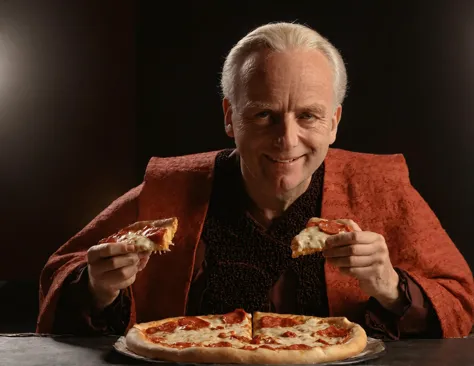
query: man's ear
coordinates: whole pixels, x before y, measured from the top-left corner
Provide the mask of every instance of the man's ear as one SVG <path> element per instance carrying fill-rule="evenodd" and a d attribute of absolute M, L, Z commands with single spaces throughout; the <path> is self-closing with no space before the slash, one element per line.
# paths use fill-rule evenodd
<path fill-rule="evenodd" d="M 229 100 L 226 98 L 224 98 L 222 104 L 224 116 L 225 125 L 225 129 L 226 133 L 229 137 L 234 138 L 234 134 L 232 116 L 232 107 Z"/>
<path fill-rule="evenodd" d="M 339 105 L 334 112 L 334 113 L 331 119 L 332 125 L 330 133 L 330 145 L 331 145 L 335 142 L 337 134 L 339 122 L 340 122 L 342 114 L 342 105 Z"/>

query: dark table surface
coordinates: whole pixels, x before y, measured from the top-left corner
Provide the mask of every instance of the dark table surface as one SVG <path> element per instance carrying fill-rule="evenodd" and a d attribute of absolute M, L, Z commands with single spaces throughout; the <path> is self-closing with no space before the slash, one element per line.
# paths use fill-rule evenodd
<path fill-rule="evenodd" d="M 112 347 L 118 337 L 81 338 L 64 336 L 60 337 L 24 334 L 20 335 L 0 335 L 0 365 L 5 366 L 9 365 L 24 366 L 36 365 L 41 366 L 62 365 L 66 366 L 73 365 L 83 366 L 92 365 L 152 365 L 157 363 L 142 362 L 117 353 Z M 474 338 L 466 338 L 462 339 L 418 340 L 408 340 L 386 343 L 386 353 L 379 358 L 359 365 L 397 366 L 452 365 L 461 366 L 470 365 L 474 366 Z"/>

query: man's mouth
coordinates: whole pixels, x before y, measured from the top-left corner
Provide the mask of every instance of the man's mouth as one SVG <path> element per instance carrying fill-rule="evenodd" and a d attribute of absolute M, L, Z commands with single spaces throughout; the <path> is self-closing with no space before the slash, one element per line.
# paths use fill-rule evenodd
<path fill-rule="evenodd" d="M 268 159 L 273 162 L 283 164 L 288 164 L 294 162 L 299 159 L 303 157 L 304 156 L 301 156 L 293 158 L 282 158 L 272 157 L 268 155 L 265 155 L 267 158 Z"/>

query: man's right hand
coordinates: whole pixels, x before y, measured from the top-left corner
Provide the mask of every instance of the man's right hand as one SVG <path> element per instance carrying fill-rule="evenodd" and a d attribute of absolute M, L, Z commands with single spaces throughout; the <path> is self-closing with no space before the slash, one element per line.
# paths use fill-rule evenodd
<path fill-rule="evenodd" d="M 137 272 L 143 269 L 147 264 L 150 254 L 149 252 L 136 253 L 135 246 L 122 241 L 122 243 L 106 243 L 93 246 L 87 252 L 89 283 L 89 289 L 94 297 L 95 302 L 97 309 L 103 309 L 112 303 L 117 297 L 122 289 L 129 287 L 134 283 Z"/>

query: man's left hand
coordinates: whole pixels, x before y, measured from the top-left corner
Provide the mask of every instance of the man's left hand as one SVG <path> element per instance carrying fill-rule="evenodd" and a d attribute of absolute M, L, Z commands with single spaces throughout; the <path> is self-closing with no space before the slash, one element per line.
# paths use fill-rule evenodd
<path fill-rule="evenodd" d="M 323 253 L 327 261 L 342 272 L 352 276 L 359 280 L 361 289 L 368 295 L 373 297 L 378 300 L 381 305 L 388 309 L 395 307 L 400 297 L 398 288 L 399 278 L 391 263 L 387 246 L 383 236 L 374 232 L 362 231 L 358 225 L 351 220 L 337 220 L 350 226 L 354 231 L 335 235 L 329 237 L 326 242 L 326 247 Z"/>

